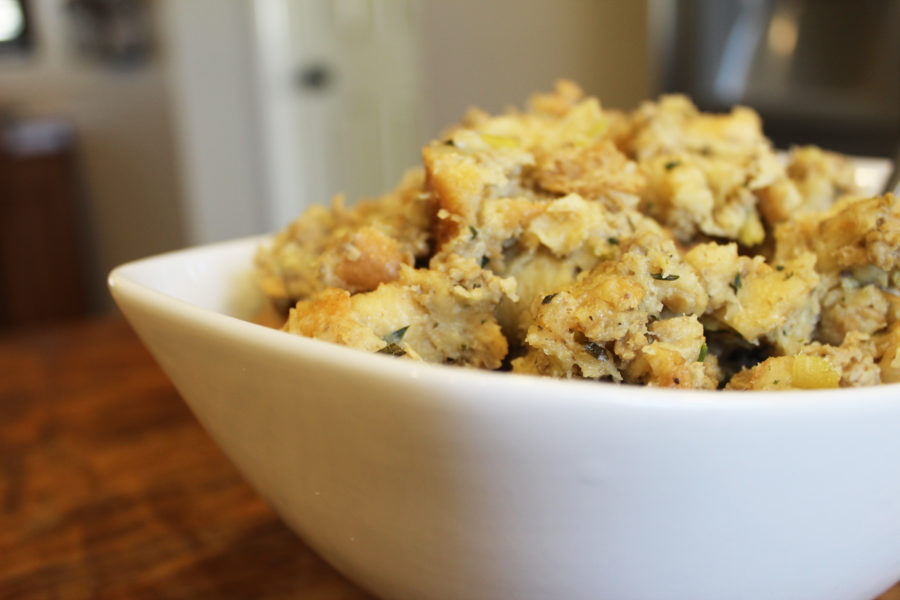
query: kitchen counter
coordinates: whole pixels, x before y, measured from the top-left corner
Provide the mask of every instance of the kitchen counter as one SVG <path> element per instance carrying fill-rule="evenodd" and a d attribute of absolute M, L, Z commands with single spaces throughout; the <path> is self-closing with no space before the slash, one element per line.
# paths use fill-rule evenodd
<path fill-rule="evenodd" d="M 178 599 L 229 598 L 329 600 L 359 600 L 372 598 L 328 566 L 285 526 L 243 479 L 202 429 L 153 359 L 121 317 L 104 317 L 0 338 L 0 557 L 0 597 L 7 599 Z M 900 585 L 884 595 L 880 600 L 900 600 Z"/>

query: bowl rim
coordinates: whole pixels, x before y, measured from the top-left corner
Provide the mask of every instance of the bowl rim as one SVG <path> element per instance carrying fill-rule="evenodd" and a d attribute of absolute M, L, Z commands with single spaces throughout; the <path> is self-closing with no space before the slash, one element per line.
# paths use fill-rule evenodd
<path fill-rule="evenodd" d="M 124 263 L 111 270 L 106 281 L 114 299 L 130 322 L 129 311 L 122 309 L 134 303 L 150 307 L 165 320 L 177 320 L 226 335 L 234 341 L 291 355 L 301 360 L 333 364 L 351 364 L 359 375 L 373 380 L 384 379 L 416 381 L 426 379 L 434 386 L 451 389 L 462 388 L 503 391 L 493 395 L 491 401 L 500 405 L 507 403 L 521 405 L 514 392 L 528 388 L 527 398 L 541 397 L 550 403 L 587 403 L 620 404 L 632 407 L 739 411 L 854 405 L 864 402 L 893 403 L 900 402 L 900 383 L 889 383 L 866 387 L 807 390 L 752 391 L 680 389 L 641 386 L 600 381 L 565 379 L 478 369 L 400 359 L 288 333 L 201 306 L 159 290 L 139 280 L 139 271 L 161 261 L 180 257 L 185 259 L 200 253 L 221 251 L 244 245 L 254 248 L 272 236 L 264 234 L 174 250 Z M 483 394 L 478 394 L 478 405 L 484 402 Z"/>

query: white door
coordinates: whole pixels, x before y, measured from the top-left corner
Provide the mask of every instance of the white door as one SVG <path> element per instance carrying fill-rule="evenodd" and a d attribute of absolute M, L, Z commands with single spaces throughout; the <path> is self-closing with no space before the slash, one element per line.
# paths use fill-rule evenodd
<path fill-rule="evenodd" d="M 270 203 L 268 213 L 270 229 L 283 226 L 312 203 L 327 203 L 335 193 L 344 193 L 349 203 L 390 189 L 405 169 L 419 162 L 419 150 L 423 142 L 421 66 L 419 61 L 418 10 L 416 0 L 256 0 L 255 23 L 262 143 Z"/>

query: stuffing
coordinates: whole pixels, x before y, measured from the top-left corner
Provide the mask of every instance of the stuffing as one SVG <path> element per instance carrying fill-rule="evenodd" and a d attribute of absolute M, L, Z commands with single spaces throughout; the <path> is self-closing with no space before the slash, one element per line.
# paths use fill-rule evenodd
<path fill-rule="evenodd" d="M 749 247 L 761 244 L 766 237 L 757 207 L 760 195 L 781 196 L 779 182 L 786 180 L 785 172 L 768 140 L 764 137 L 758 115 L 750 109 L 738 107 L 728 114 L 714 115 L 702 113 L 684 96 L 665 96 L 658 102 L 645 102 L 633 117 L 633 131 L 627 145 L 627 154 L 636 158 L 648 178 L 648 187 L 641 201 L 641 209 L 672 229 L 678 239 L 686 241 L 697 235 L 713 236 L 737 241 Z"/>
<path fill-rule="evenodd" d="M 695 315 L 676 317 L 655 321 L 649 325 L 649 333 L 652 341 L 641 349 L 636 357 L 626 368 L 627 378 L 631 382 L 662 387 L 669 387 L 707 389 L 715 389 L 721 376 L 715 356 L 709 355 L 703 326 Z"/>
<path fill-rule="evenodd" d="M 881 371 L 874 361 L 874 345 L 867 335 L 853 333 L 847 336 L 842 344 L 838 346 L 814 343 L 804 346 L 796 355 L 771 357 L 751 368 L 744 370 L 732 377 L 726 389 L 743 390 L 816 389 L 873 385 L 882 382 Z"/>
<path fill-rule="evenodd" d="M 696 269 L 705 285 L 709 296 L 709 312 L 718 322 L 727 326 L 749 341 L 754 343 L 764 339 L 773 343 L 782 355 L 794 353 L 811 335 L 816 325 L 820 310 L 819 301 L 815 294 L 819 278 L 814 268 L 815 256 L 807 253 L 773 267 L 760 256 L 752 257 L 739 255 L 735 244 L 722 245 L 713 243 L 697 245 L 685 255 L 685 261 Z"/>
<path fill-rule="evenodd" d="M 315 205 L 274 237 L 271 243 L 260 248 L 255 258 L 257 278 L 266 295 L 280 305 L 288 305 L 332 286 L 354 292 L 373 290 L 380 282 L 393 281 L 398 277 L 401 265 L 413 265 L 416 259 L 429 253 L 430 223 L 423 191 L 424 175 L 421 170 L 412 170 L 406 174 L 394 191 L 379 198 L 361 202 L 353 208 L 346 208 L 342 197 L 336 197 L 330 209 Z"/>
<path fill-rule="evenodd" d="M 499 368 L 507 352 L 507 343 L 494 316 L 494 310 L 504 296 L 514 295 L 512 282 L 502 280 L 489 271 L 483 270 L 471 259 L 453 257 L 436 269 L 413 269 L 404 265 L 396 281 L 381 284 L 373 291 L 354 294 L 342 289 L 328 288 L 308 300 L 299 301 L 291 310 L 284 328 L 287 332 L 325 340 L 371 352 L 377 352 L 419 360 L 492 369 Z"/>
<path fill-rule="evenodd" d="M 827 343 L 834 344 L 841 344 L 847 334 L 855 332 L 871 335 L 885 329 L 892 320 L 890 316 L 891 303 L 889 294 L 873 284 L 862 284 L 850 275 L 838 278 L 837 284 L 830 288 L 823 296 L 821 319 L 816 337 Z"/>
<path fill-rule="evenodd" d="M 789 257 L 805 251 L 813 251 L 817 257 L 817 271 L 824 273 L 850 272 L 861 282 L 871 281 L 883 286 L 897 288 L 900 281 L 900 200 L 894 194 L 888 193 L 883 196 L 870 198 L 845 197 L 823 212 L 804 215 L 776 227 L 776 259 Z"/>
<path fill-rule="evenodd" d="M 860 197 L 848 158 L 810 146 L 794 148 L 783 162 L 776 155 L 755 112 L 742 106 L 724 114 L 703 113 L 684 96 L 670 95 L 627 112 L 606 108 L 571 82 L 562 81 L 549 93 L 533 95 L 526 110 L 510 109 L 496 116 L 474 109 L 422 150 L 422 169 L 409 172 L 392 192 L 347 208 L 339 196 L 329 209 L 316 205 L 274 237 L 255 257 L 259 287 L 285 315 L 287 332 L 399 358 L 534 375 L 692 389 L 769 390 L 865 386 L 900 381 L 900 201 L 892 194 L 871 198 Z"/>
<path fill-rule="evenodd" d="M 625 381 L 623 370 L 635 360 L 642 349 L 653 341 L 654 333 L 650 330 L 655 321 L 671 313 L 704 313 L 707 297 L 694 270 L 682 261 L 672 240 L 645 235 L 621 244 L 620 255 L 613 260 L 601 261 L 593 270 L 582 272 L 573 283 L 532 302 L 533 321 L 525 337 L 526 355 L 512 361 L 513 372 L 531 372 L 543 368 L 556 376 Z M 686 378 L 683 386 L 709 384 L 703 377 Z M 643 377 L 651 368 L 635 368 L 635 377 Z M 703 342 L 701 326 L 700 343 L 696 344 L 696 357 Z M 659 345 L 657 351 L 672 350 L 667 346 Z M 644 356 L 646 364 L 655 350 Z"/>
<path fill-rule="evenodd" d="M 859 194 L 859 189 L 856 184 L 855 169 L 850 159 L 845 156 L 812 146 L 794 147 L 788 156 L 787 173 L 789 178 L 797 187 L 803 202 L 799 209 L 803 212 L 819 212 L 827 210 L 837 199 L 846 195 Z"/>
<path fill-rule="evenodd" d="M 787 179 L 780 179 L 770 186 L 759 195 L 759 211 L 770 225 L 794 219 L 797 215 L 827 211 L 839 198 L 860 193 L 855 178 L 855 170 L 852 163 L 847 157 L 812 146 L 793 147 L 788 155 L 786 169 Z"/>

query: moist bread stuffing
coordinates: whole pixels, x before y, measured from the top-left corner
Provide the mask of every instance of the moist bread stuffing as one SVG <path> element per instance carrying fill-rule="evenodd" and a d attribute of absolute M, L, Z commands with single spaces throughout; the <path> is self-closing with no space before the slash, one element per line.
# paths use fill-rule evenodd
<path fill-rule="evenodd" d="M 606 109 L 572 82 L 560 81 L 552 93 L 533 95 L 526 110 L 511 109 L 496 117 L 474 109 L 423 149 L 422 167 L 409 171 L 391 193 L 347 207 L 340 196 L 327 208 L 315 205 L 259 249 L 255 262 L 260 287 L 276 307 L 286 312 L 284 331 L 399 358 L 539 375 L 680 388 L 751 390 L 814 389 L 900 382 L 900 201 L 893 194 L 865 198 L 855 185 L 853 165 L 846 157 L 811 146 L 794 148 L 784 158 L 775 153 L 754 110 L 740 106 L 725 114 L 703 114 L 685 96 L 667 95 L 630 113 Z"/>

